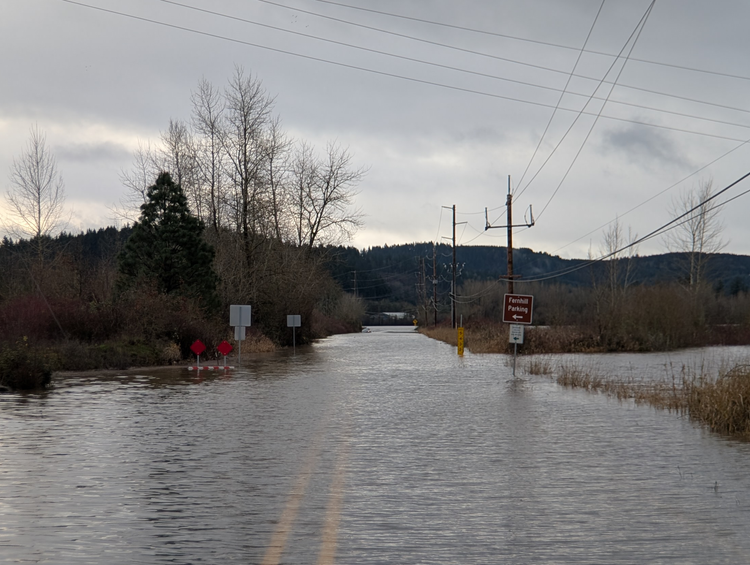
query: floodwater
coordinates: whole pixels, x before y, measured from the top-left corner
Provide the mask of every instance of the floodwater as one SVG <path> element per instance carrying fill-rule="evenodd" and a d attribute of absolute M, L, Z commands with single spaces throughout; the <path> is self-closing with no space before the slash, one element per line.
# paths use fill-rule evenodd
<path fill-rule="evenodd" d="M 48 393 L 0 395 L 0 563 L 99 564 L 273 564 L 489 564 L 750 563 L 750 445 L 711 434 L 678 415 L 559 386 L 547 377 L 520 374 L 514 381 L 506 356 L 457 354 L 454 348 L 409 331 L 390 328 L 367 334 L 336 336 L 291 354 L 273 354 L 246 360 L 243 369 L 198 373 L 180 369 L 60 379 Z M 694 351 L 669 357 L 636 356 L 610 358 L 621 370 L 663 372 L 665 363 L 693 362 L 713 352 Z"/>

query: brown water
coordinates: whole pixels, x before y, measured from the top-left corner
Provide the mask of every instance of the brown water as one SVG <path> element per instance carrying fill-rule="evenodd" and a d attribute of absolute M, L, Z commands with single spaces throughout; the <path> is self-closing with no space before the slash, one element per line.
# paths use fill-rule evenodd
<path fill-rule="evenodd" d="M 392 329 L 332 338 L 292 354 L 270 355 L 247 362 L 244 370 L 199 374 L 177 369 L 120 376 L 67 378 L 45 394 L 0 394 L 0 563 L 100 564 L 203 563 L 336 563 L 363 564 L 488 563 L 750 563 L 750 446 L 712 435 L 677 415 L 556 386 L 549 378 L 527 376 L 513 381 L 507 361 L 501 356 L 469 355 L 458 359 L 453 348 L 413 333 Z M 664 371 L 665 359 L 651 356 L 584 358 L 614 365 L 639 375 Z M 685 352 L 688 361 L 735 352 Z"/>

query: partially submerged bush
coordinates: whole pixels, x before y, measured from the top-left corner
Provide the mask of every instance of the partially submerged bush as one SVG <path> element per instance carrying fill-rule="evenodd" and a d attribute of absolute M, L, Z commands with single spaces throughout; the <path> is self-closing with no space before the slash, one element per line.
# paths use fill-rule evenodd
<path fill-rule="evenodd" d="M 0 352 L 0 385 L 14 390 L 33 390 L 46 387 L 50 383 L 52 370 L 38 352 L 30 350 L 26 342 L 22 342 L 12 347 L 7 347 Z"/>
<path fill-rule="evenodd" d="M 700 376 L 685 382 L 684 387 L 685 404 L 688 412 L 691 417 L 707 425 L 714 431 L 724 434 L 750 436 L 750 366 L 744 365 L 734 368 L 714 380 Z"/>
<path fill-rule="evenodd" d="M 571 363 L 561 363 L 556 370 L 556 383 L 571 388 L 583 388 L 592 392 L 601 392 L 621 399 L 632 398 L 637 403 L 646 403 L 658 408 L 677 411 L 707 426 L 713 431 L 722 434 L 750 439 L 750 365 L 738 365 L 715 376 L 708 374 L 703 367 L 697 369 L 683 366 L 679 376 L 673 373 L 671 382 L 633 381 L 612 376 L 604 377 L 602 371 Z"/>

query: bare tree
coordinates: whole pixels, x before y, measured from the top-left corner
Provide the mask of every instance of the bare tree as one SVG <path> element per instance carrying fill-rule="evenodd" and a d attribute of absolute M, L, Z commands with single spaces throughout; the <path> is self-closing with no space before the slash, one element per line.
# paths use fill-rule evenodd
<path fill-rule="evenodd" d="M 206 224 L 211 226 L 216 233 L 224 223 L 225 201 L 223 192 L 224 186 L 224 177 L 223 173 L 224 159 L 222 152 L 223 141 L 225 134 L 222 123 L 224 108 L 224 101 L 219 91 L 207 80 L 203 79 L 199 83 L 197 91 L 192 93 L 191 98 L 193 105 L 192 123 L 197 135 L 196 146 L 196 165 L 199 177 L 199 181 L 205 194 L 208 205 Z"/>
<path fill-rule="evenodd" d="M 304 245 L 310 248 L 319 243 L 337 243 L 352 236 L 361 225 L 361 212 L 351 209 L 357 186 L 366 173 L 365 169 L 352 167 L 352 158 L 348 151 L 333 143 L 328 143 L 324 159 L 316 159 L 311 147 L 303 143 L 299 148 L 293 169 L 295 192 L 294 204 L 296 208 L 294 214 L 298 245 Z"/>
<path fill-rule="evenodd" d="M 112 209 L 117 219 L 123 220 L 129 223 L 136 222 L 140 214 L 140 206 L 147 201 L 147 191 L 157 177 L 160 171 L 159 159 L 156 153 L 149 144 L 144 145 L 140 143 L 134 155 L 133 168 L 129 171 L 121 171 L 120 176 L 121 181 L 127 190 L 124 196 L 120 199 L 119 204 L 113 205 Z"/>
<path fill-rule="evenodd" d="M 597 263 L 592 270 L 592 289 L 595 307 L 596 319 L 600 337 L 606 340 L 618 340 L 624 331 L 626 298 L 628 290 L 632 282 L 634 259 L 637 252 L 637 246 L 633 245 L 638 236 L 629 229 L 626 239 L 620 219 L 616 218 L 603 233 L 599 251 L 602 262 L 601 266 Z M 595 261 L 593 252 L 589 251 L 589 259 Z"/>
<path fill-rule="evenodd" d="M 200 219 L 205 219 L 206 210 L 209 206 L 201 186 L 199 169 L 197 162 L 196 144 L 192 133 L 184 122 L 170 119 L 168 129 L 161 133 L 162 144 L 159 156 L 159 172 L 169 172 L 174 181 L 181 187 L 189 203 L 192 212 Z"/>
<path fill-rule="evenodd" d="M 32 125 L 30 138 L 25 152 L 18 158 L 13 160 L 10 173 L 11 187 L 6 196 L 13 223 L 9 231 L 17 237 L 25 237 L 35 240 L 41 255 L 42 239 L 49 236 L 62 229 L 66 223 L 63 219 L 65 195 L 64 182 L 58 171 L 55 158 L 47 147 L 45 135 Z"/>
<path fill-rule="evenodd" d="M 628 228 L 628 235 L 625 239 L 622 225 L 617 217 L 604 234 L 600 251 L 603 257 L 608 257 L 605 264 L 607 273 L 607 283 L 611 301 L 613 305 L 621 295 L 625 292 L 632 282 L 633 258 L 637 252 L 637 245 L 632 245 L 637 239 L 637 234 L 633 234 L 631 228 Z"/>
<path fill-rule="evenodd" d="M 192 173 L 192 159 L 191 136 L 184 122 L 177 120 L 170 119 L 168 129 L 161 133 L 160 167 L 161 172 L 169 172 L 175 183 L 180 185 L 185 190 L 185 185 Z"/>
<path fill-rule="evenodd" d="M 292 198 L 293 205 L 290 210 L 293 215 L 293 222 L 295 227 L 296 243 L 300 247 L 306 243 L 308 236 L 309 222 L 308 218 L 310 214 L 308 201 L 309 195 L 314 193 L 317 180 L 317 163 L 311 146 L 303 141 L 298 144 L 292 167 L 293 183 L 294 194 Z"/>
<path fill-rule="evenodd" d="M 275 118 L 270 121 L 268 129 L 264 137 L 262 145 L 264 156 L 263 180 L 267 187 L 270 207 L 270 230 L 270 235 L 283 242 L 288 231 L 287 222 L 284 221 L 284 212 L 287 207 L 290 166 L 289 162 L 290 156 L 291 142 L 281 129 L 279 119 Z"/>
<path fill-rule="evenodd" d="M 249 261 L 253 245 L 253 241 L 258 234 L 258 226 L 263 210 L 263 187 L 259 173 L 262 166 L 263 154 L 261 150 L 261 141 L 263 132 L 268 122 L 273 102 L 263 88 L 260 80 L 245 74 L 242 68 L 238 67 L 225 92 L 226 104 L 224 118 L 226 136 L 222 139 L 229 166 L 229 175 L 234 184 L 234 194 L 235 219 L 238 231 L 242 233 L 246 243 L 246 254 Z"/>
<path fill-rule="evenodd" d="M 686 261 L 687 278 L 690 289 L 696 291 L 702 282 L 705 275 L 706 264 L 712 255 L 722 250 L 728 243 L 721 238 L 724 226 L 718 215 L 719 209 L 715 200 L 710 200 L 714 193 L 712 180 L 700 181 L 698 187 L 684 193 L 673 203 L 671 211 L 675 217 L 685 216 L 674 229 L 668 232 L 666 236 L 666 246 L 670 251 L 684 254 Z"/>

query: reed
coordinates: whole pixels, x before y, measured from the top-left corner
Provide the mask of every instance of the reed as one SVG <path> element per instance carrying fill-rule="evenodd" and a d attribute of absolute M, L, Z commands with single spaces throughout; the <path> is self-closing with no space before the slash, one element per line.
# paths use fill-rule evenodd
<path fill-rule="evenodd" d="M 548 375 L 554 372 L 553 366 L 549 358 L 542 356 L 531 356 L 525 361 L 524 368 L 527 373 L 533 375 Z"/>
<path fill-rule="evenodd" d="M 575 363 L 561 363 L 554 374 L 556 382 L 562 386 L 602 393 L 622 399 L 632 399 L 637 403 L 648 404 L 657 408 L 681 413 L 706 426 L 714 432 L 739 438 L 750 439 L 750 365 L 744 364 L 736 365 L 721 370 L 717 376 L 709 374 L 705 366 L 693 367 L 683 365 L 678 371 L 670 367 L 671 379 L 663 382 L 648 382 L 604 376 L 595 368 L 585 367 Z"/>
<path fill-rule="evenodd" d="M 750 437 L 750 365 L 738 365 L 714 379 L 709 378 L 702 374 L 686 377 L 683 386 L 684 403 L 690 417 L 705 424 L 712 430 L 716 432 L 729 435 Z"/>
<path fill-rule="evenodd" d="M 447 343 L 450 345 L 457 346 L 457 333 L 455 329 L 447 326 L 434 326 L 432 327 L 420 327 L 418 331 L 430 338 Z M 465 335 L 465 346 L 467 345 Z"/>

